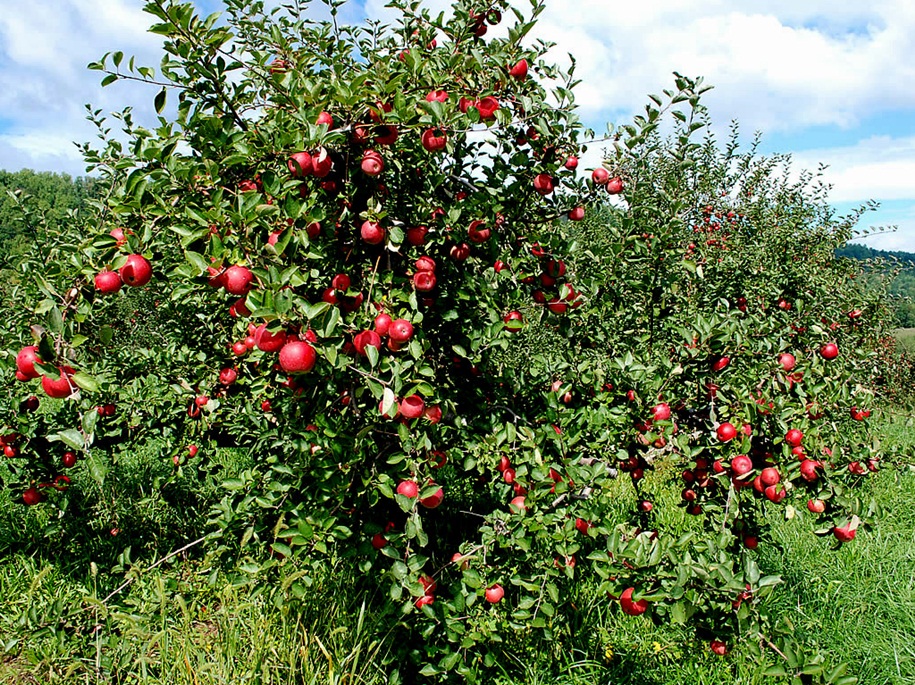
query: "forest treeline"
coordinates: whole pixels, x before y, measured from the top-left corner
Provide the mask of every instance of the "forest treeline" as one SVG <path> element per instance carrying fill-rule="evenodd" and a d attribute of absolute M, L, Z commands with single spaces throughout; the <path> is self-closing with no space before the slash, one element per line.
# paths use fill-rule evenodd
<path fill-rule="evenodd" d="M 29 227 L 22 222 L 17 199 L 12 195 L 19 191 L 29 198 L 29 202 L 36 203 L 49 218 L 51 226 L 65 219 L 69 211 L 77 209 L 94 194 L 95 182 L 91 177 L 72 177 L 66 174 L 25 170 L 13 172 L 0 170 L 0 243 L 3 247 L 0 253 L 5 254 L 15 253 L 22 249 L 20 237 L 28 235 Z M 860 260 L 883 260 L 889 268 L 900 269 L 890 288 L 898 327 L 915 328 L 915 253 L 900 251 L 884 251 L 857 244 L 849 244 L 836 251 L 836 256 Z"/>

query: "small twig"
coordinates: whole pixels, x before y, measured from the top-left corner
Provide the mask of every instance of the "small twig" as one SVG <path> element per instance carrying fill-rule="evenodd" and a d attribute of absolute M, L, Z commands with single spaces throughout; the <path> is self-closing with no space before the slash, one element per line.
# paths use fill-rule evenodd
<path fill-rule="evenodd" d="M 217 531 L 204 536 L 177 549 L 155 562 L 145 570 L 147 572 L 157 567 L 166 561 L 183 552 L 197 545 L 218 534 Z M 123 583 L 102 600 L 103 605 L 107 604 L 109 600 L 122 591 L 135 581 L 138 576 L 134 576 Z"/>

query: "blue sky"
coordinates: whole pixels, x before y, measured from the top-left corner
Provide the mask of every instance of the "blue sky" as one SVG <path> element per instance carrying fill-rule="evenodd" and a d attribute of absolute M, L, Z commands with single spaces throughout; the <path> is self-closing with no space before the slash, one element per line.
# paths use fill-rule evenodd
<path fill-rule="evenodd" d="M 862 241 L 876 248 L 915 251 L 915 61 L 906 58 L 915 53 L 915 4 L 908 0 L 876 0 L 858 4 L 843 0 L 703 0 L 653 0 L 649 3 L 611 3 L 607 0 L 574 0 L 575 12 L 569 12 L 569 0 L 549 0 L 533 37 L 557 43 L 550 57 L 562 65 L 571 51 L 576 57 L 581 85 L 576 92 L 583 120 L 600 132 L 608 122 L 624 123 L 644 106 L 647 94 L 672 86 L 672 71 L 703 78 L 716 88 L 704 99 L 722 136 L 732 118 L 738 120 L 747 142 L 756 130 L 763 131 L 762 153 L 791 152 L 796 168 L 815 169 L 821 162 L 829 165 L 825 179 L 834 185 L 831 198 L 841 212 L 874 198 L 882 209 L 866 216 L 862 225 L 898 225 L 899 231 L 874 234 Z M 81 174 L 85 169 L 72 141 L 91 141 L 95 133 L 85 119 L 84 103 L 109 111 L 132 105 L 140 119 L 151 117 L 152 91 L 126 83 L 100 89 L 98 73 L 86 71 L 85 65 L 110 49 L 136 55 L 139 63 L 158 65 L 160 39 L 145 32 L 151 20 L 141 10 L 142 0 L 44 0 L 0 14 L 0 169 L 26 168 Z M 341 21 L 356 22 L 366 17 L 391 18 L 383 0 L 350 1 L 341 11 Z M 202 13 L 221 9 L 219 0 L 195 0 Z M 424 0 L 432 11 L 448 11 L 448 0 Z M 528 0 L 513 0 L 525 12 Z"/>

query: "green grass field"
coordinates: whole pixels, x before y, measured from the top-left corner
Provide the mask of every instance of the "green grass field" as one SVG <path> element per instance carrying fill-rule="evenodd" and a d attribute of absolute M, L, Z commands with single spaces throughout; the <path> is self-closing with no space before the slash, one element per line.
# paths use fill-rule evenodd
<path fill-rule="evenodd" d="M 358 573 L 342 561 L 323 577 L 307 576 L 309 590 L 295 598 L 286 589 L 302 573 L 295 562 L 286 562 L 269 588 L 253 591 L 248 579 L 206 557 L 197 546 L 144 573 L 130 571 L 119 542 L 100 530 L 70 531 L 36 512 L 11 503 L 0 508 L 0 683 L 141 683 L 201 685 L 231 683 L 301 683 L 342 684 L 399 682 L 389 675 L 399 669 L 402 682 L 410 682 L 413 666 L 392 662 L 398 653 L 393 628 L 407 617 L 383 613 L 382 603 L 358 584 Z M 886 468 L 867 487 L 882 512 L 874 527 L 863 530 L 854 542 L 836 550 L 833 541 L 812 536 L 806 522 L 773 514 L 773 538 L 756 552 L 767 573 L 779 573 L 785 580 L 772 600 L 773 612 L 792 627 L 798 642 L 823 652 L 826 670 L 846 661 L 849 673 L 866 685 L 915 684 L 915 470 Z M 764 675 L 748 644 L 737 645 L 727 657 L 716 657 L 688 631 L 621 615 L 614 603 L 596 595 L 591 578 L 579 582 L 573 634 L 564 640 L 519 642 L 519 648 L 492 681 L 497 684 L 575 684 L 608 683 L 652 685 L 791 682 Z M 149 498 L 135 514 L 134 524 L 146 526 L 143 540 L 160 542 L 130 551 L 143 568 L 202 531 L 203 519 L 190 516 L 179 527 L 175 504 Z M 912 421 L 898 416 L 881 424 L 882 438 L 910 458 L 913 452 Z M 659 507 L 677 504 L 675 485 L 657 501 Z M 767 649 L 766 663 L 773 666 L 782 659 Z M 42 543 L 42 527 L 60 531 Z"/>

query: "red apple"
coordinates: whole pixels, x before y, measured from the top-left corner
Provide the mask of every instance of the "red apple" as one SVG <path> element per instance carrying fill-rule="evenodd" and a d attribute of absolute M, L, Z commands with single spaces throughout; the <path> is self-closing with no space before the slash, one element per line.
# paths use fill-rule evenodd
<path fill-rule="evenodd" d="M 421 139 L 421 143 L 424 149 L 430 152 L 437 152 L 445 149 L 447 142 L 447 135 L 440 129 L 427 129 L 422 134 Z"/>
<path fill-rule="evenodd" d="M 568 218 L 573 221 L 582 221 L 585 215 L 585 211 L 583 207 L 579 206 L 569 211 Z"/>
<path fill-rule="evenodd" d="M 433 494 L 419 500 L 420 505 L 428 509 L 436 509 L 442 502 L 444 497 L 443 488 L 439 487 Z"/>
<path fill-rule="evenodd" d="M 279 362 L 282 369 L 287 373 L 293 374 L 298 373 L 307 373 L 311 371 L 315 365 L 317 358 L 317 354 L 315 350 L 311 345 L 304 341 L 294 340 L 285 344 L 281 349 L 279 355 Z"/>
<path fill-rule="evenodd" d="M 96 290 L 103 294 L 111 294 L 119 291 L 122 285 L 122 281 L 120 275 L 116 272 L 111 271 L 106 269 L 98 273 L 95 277 L 94 283 Z"/>
<path fill-rule="evenodd" d="M 407 242 L 415 246 L 422 246 L 425 242 L 425 237 L 428 232 L 428 228 L 425 226 L 418 226 L 407 229 L 406 234 Z"/>
<path fill-rule="evenodd" d="M 631 616 L 638 616 L 643 614 L 647 611 L 648 603 L 644 598 L 634 602 L 632 598 L 635 589 L 631 587 L 625 590 L 620 597 L 620 601 L 621 607 L 624 613 Z"/>
<path fill-rule="evenodd" d="M 509 69 L 509 75 L 517 80 L 521 81 L 525 80 L 528 74 L 528 63 L 526 59 L 522 59 Z"/>
<path fill-rule="evenodd" d="M 329 128 L 333 127 L 333 123 L 334 124 L 332 115 L 326 111 L 322 111 L 316 119 L 315 124 L 318 125 L 325 125 Z"/>
<path fill-rule="evenodd" d="M 360 235 L 365 242 L 372 245 L 376 245 L 382 243 L 385 239 L 386 234 L 385 229 L 381 227 L 379 223 L 374 221 L 366 220 L 361 226 Z"/>
<path fill-rule="evenodd" d="M 233 368 L 225 368 L 220 371 L 219 380 L 220 384 L 228 386 L 233 384 L 237 378 L 237 371 Z"/>
<path fill-rule="evenodd" d="M 24 492 L 22 497 L 25 504 L 29 506 L 33 506 L 41 502 L 42 497 L 38 490 L 34 486 L 29 488 Z"/>
<path fill-rule="evenodd" d="M 809 459 L 805 459 L 801 462 L 800 469 L 801 478 L 808 482 L 815 482 L 818 478 L 817 468 L 821 465 L 817 461 Z"/>
<path fill-rule="evenodd" d="M 40 374 L 34 367 L 35 362 L 42 362 L 37 353 L 37 346 L 26 346 L 21 349 L 17 355 L 16 360 L 17 371 L 28 380 L 37 378 Z"/>
<path fill-rule="evenodd" d="M 407 342 L 413 337 L 413 327 L 411 323 L 405 319 L 395 319 L 391 322 L 388 334 L 391 340 L 398 344 Z"/>
<path fill-rule="evenodd" d="M 403 480 L 398 485 L 396 489 L 396 493 L 411 499 L 417 497 L 419 490 L 417 483 L 411 480 Z"/>
<path fill-rule="evenodd" d="M 729 422 L 725 422 L 720 424 L 716 430 L 716 434 L 719 441 L 723 442 L 727 442 L 733 439 L 737 434 L 736 428 Z"/>
<path fill-rule="evenodd" d="M 710 648 L 713 653 L 717 655 L 722 656 L 726 655 L 728 652 L 727 644 L 720 640 L 712 640 L 710 643 Z"/>
<path fill-rule="evenodd" d="M 790 429 L 785 436 L 785 442 L 789 445 L 793 447 L 800 446 L 803 438 L 803 434 L 800 430 L 796 429 Z"/>
<path fill-rule="evenodd" d="M 448 94 L 446 90 L 436 89 L 438 90 L 433 90 L 428 93 L 425 99 L 429 102 L 434 102 L 436 101 L 442 103 L 447 102 L 448 98 Z"/>
<path fill-rule="evenodd" d="M 739 477 L 753 471 L 753 464 L 751 459 L 746 455 L 739 455 L 731 460 L 731 470 L 734 475 Z"/>
<path fill-rule="evenodd" d="M 500 584 L 495 584 L 485 589 L 484 594 L 485 600 L 489 603 L 494 604 L 500 602 L 504 596 L 504 591 Z"/>
<path fill-rule="evenodd" d="M 822 357 L 827 360 L 831 360 L 836 358 L 839 353 L 839 349 L 835 343 L 827 343 L 820 348 L 819 352 Z"/>
<path fill-rule="evenodd" d="M 71 468 L 76 465 L 77 459 L 76 454 L 70 451 L 68 451 L 63 454 L 62 463 L 65 468 Z"/>
<path fill-rule="evenodd" d="M 365 330 L 353 336 L 353 344 L 356 351 L 360 356 L 367 356 L 366 348 L 370 346 L 374 347 L 377 351 L 381 351 L 381 339 L 379 333 L 373 330 Z"/>
<path fill-rule="evenodd" d="M 246 295 L 251 288 L 254 277 L 253 273 L 246 267 L 237 265 L 233 265 L 226 270 L 223 276 L 224 289 L 231 294 L 240 296 Z"/>
<path fill-rule="evenodd" d="M 819 514 L 825 512 L 825 501 L 818 499 L 809 499 L 807 503 L 807 507 L 810 512 Z"/>
<path fill-rule="evenodd" d="M 425 404 L 422 398 L 415 394 L 404 398 L 399 405 L 400 412 L 405 418 L 412 419 L 418 418 L 423 415 L 425 408 Z"/>
<path fill-rule="evenodd" d="M 621 193 L 623 189 L 623 183 L 622 179 L 618 177 L 613 178 L 609 179 L 606 185 L 606 189 L 609 194 L 613 195 Z"/>
<path fill-rule="evenodd" d="M 666 403 L 659 403 L 652 408 L 652 418 L 656 421 L 665 421 L 670 419 L 671 413 L 670 406 Z"/>
<path fill-rule="evenodd" d="M 430 292 L 436 287 L 437 281 L 436 275 L 430 271 L 416 271 L 412 278 L 413 284 L 415 289 L 420 292 Z"/>
<path fill-rule="evenodd" d="M 538 194 L 545 196 L 553 192 L 554 188 L 554 182 L 552 176 L 547 173 L 540 173 L 535 177 L 533 182 L 534 188 Z"/>
<path fill-rule="evenodd" d="M 303 151 L 292 154 L 287 162 L 287 167 L 291 175 L 296 178 L 302 178 L 311 175 L 313 170 L 312 161 L 312 157 L 310 153 Z"/>
<path fill-rule="evenodd" d="M 592 181 L 597 185 L 602 185 L 606 184 L 609 180 L 609 174 L 606 169 L 602 167 L 598 167 L 592 171 Z"/>
<path fill-rule="evenodd" d="M 374 320 L 374 330 L 380 337 L 384 337 L 388 335 L 392 319 L 387 313 L 379 313 Z"/>
<path fill-rule="evenodd" d="M 140 287 L 146 284 L 151 280 L 152 274 L 152 268 L 150 263 L 146 258 L 139 254 L 132 254 L 127 257 L 126 262 L 119 271 L 120 277 L 125 284 L 132 287 Z"/>
<path fill-rule="evenodd" d="M 388 542 L 385 536 L 381 533 L 376 533 L 372 538 L 371 542 L 373 549 L 379 550 L 386 546 Z"/>
<path fill-rule="evenodd" d="M 515 333 L 521 330 L 523 326 L 523 315 L 518 310 L 512 310 L 503 317 L 503 321 L 505 324 L 505 330 L 510 333 Z"/>
<path fill-rule="evenodd" d="M 364 153 L 361 163 L 361 168 L 364 173 L 370 176 L 378 176 L 384 169 L 384 163 L 380 153 L 374 150 L 369 150 Z"/>
<path fill-rule="evenodd" d="M 281 349 L 286 342 L 286 332 L 282 329 L 272 332 L 268 330 L 266 324 L 257 327 L 254 336 L 254 343 L 259 350 L 266 352 L 275 352 Z"/>
<path fill-rule="evenodd" d="M 480 115 L 481 120 L 485 121 L 494 119 L 494 112 L 499 109 L 499 102 L 494 96 L 486 96 L 475 102 L 474 104 Z"/>
<path fill-rule="evenodd" d="M 59 376 L 58 380 L 52 380 L 46 376 L 42 376 L 41 381 L 42 388 L 49 397 L 56 398 L 65 398 L 70 396 L 77 388 L 72 382 L 70 378 L 75 372 L 73 369 L 67 366 L 58 366 Z"/>
<path fill-rule="evenodd" d="M 491 235 L 491 229 L 485 226 L 484 222 L 480 220 L 473 220 L 468 227 L 468 236 L 471 242 L 478 244 L 482 243 L 489 239 Z"/>

